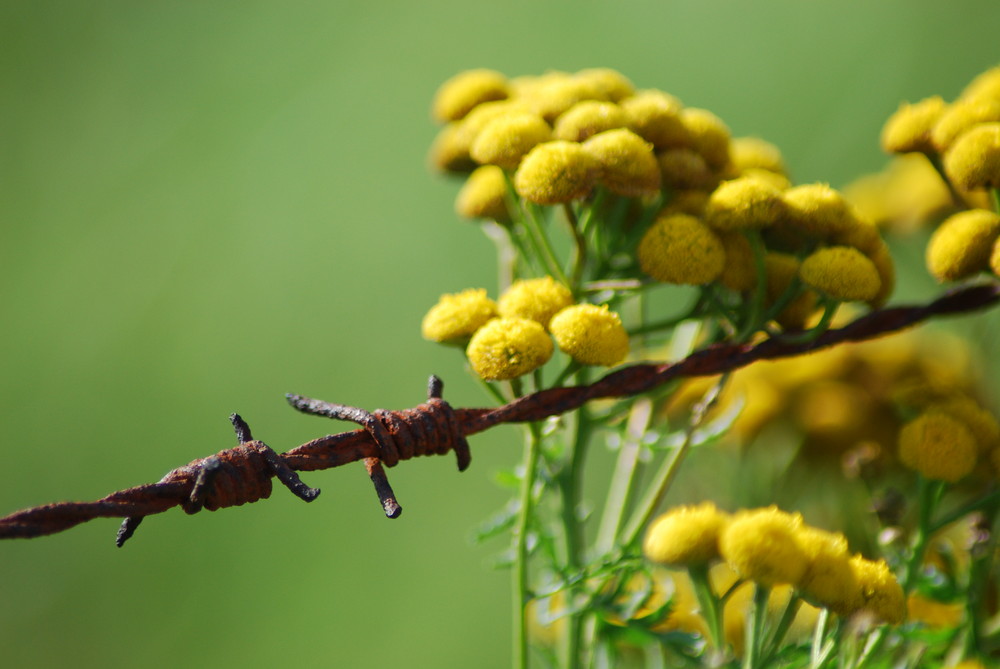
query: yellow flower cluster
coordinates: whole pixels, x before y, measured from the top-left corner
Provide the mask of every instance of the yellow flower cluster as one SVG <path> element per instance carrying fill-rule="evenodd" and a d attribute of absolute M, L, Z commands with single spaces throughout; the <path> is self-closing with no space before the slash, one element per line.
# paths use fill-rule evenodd
<path fill-rule="evenodd" d="M 471 368 L 482 379 L 493 381 L 514 379 L 542 367 L 551 357 L 554 350 L 553 339 L 561 351 L 580 364 L 588 365 L 613 366 L 622 362 L 628 353 L 629 339 L 618 315 L 605 306 L 586 303 L 575 304 L 568 288 L 550 277 L 515 281 L 495 302 L 487 297 L 485 289 L 469 289 L 456 294 L 445 294 L 426 314 L 422 323 L 423 337 L 436 342 L 464 345 Z"/>
<path fill-rule="evenodd" d="M 846 539 L 840 535 L 806 525 L 800 515 L 787 513 L 774 506 L 741 511 L 731 515 L 719 511 L 709 502 L 697 506 L 675 508 L 654 521 L 647 532 L 644 544 L 645 555 L 652 561 L 673 566 L 704 566 L 721 558 L 741 577 L 767 587 L 790 585 L 808 602 L 843 616 L 864 610 L 886 623 L 898 624 L 905 618 L 906 604 L 903 591 L 885 561 L 874 561 L 849 553 Z"/>

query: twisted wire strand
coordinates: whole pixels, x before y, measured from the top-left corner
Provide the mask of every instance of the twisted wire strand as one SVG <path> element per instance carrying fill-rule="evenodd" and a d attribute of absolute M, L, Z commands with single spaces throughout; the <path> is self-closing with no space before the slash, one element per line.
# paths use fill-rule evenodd
<path fill-rule="evenodd" d="M 398 505 L 382 468 L 419 455 L 443 455 L 454 450 L 460 471 L 468 467 L 472 457 L 465 437 L 504 423 L 537 421 L 575 409 L 592 399 L 634 396 L 678 378 L 714 375 L 738 369 L 760 360 L 773 360 L 807 353 L 843 343 L 865 341 L 904 329 L 933 317 L 968 313 L 995 305 L 1000 299 L 1000 284 L 994 282 L 955 289 L 924 305 L 896 307 L 872 312 L 841 328 L 828 330 L 811 341 L 784 340 L 776 336 L 757 344 L 720 344 L 696 352 L 676 363 L 641 363 L 620 368 L 588 385 L 551 388 L 533 393 L 496 408 L 453 408 L 441 398 L 442 383 L 432 376 L 426 402 L 410 409 L 371 412 L 290 394 L 289 402 L 301 411 L 359 423 L 363 429 L 318 438 L 279 455 L 262 442 L 253 440 L 248 426 L 235 413 L 232 418 L 239 445 L 173 470 L 158 482 L 124 489 L 92 502 L 62 502 L 25 509 L 0 518 L 0 538 L 28 538 L 57 533 L 98 517 L 125 517 L 116 542 L 122 546 L 143 518 L 180 505 L 188 513 L 234 506 L 267 498 L 271 492 L 271 477 L 276 477 L 298 497 L 311 502 L 320 492 L 302 483 L 295 471 L 315 471 L 364 460 L 387 515 Z"/>

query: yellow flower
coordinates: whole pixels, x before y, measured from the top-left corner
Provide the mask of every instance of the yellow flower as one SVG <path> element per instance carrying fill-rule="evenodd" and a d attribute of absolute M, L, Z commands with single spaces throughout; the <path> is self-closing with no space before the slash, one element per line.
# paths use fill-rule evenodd
<path fill-rule="evenodd" d="M 429 151 L 428 161 L 432 167 L 440 171 L 448 172 L 467 173 L 472 171 L 477 166 L 469 154 L 469 147 L 460 140 L 461 130 L 459 121 L 448 124 L 441 129 L 434 140 Z"/>
<path fill-rule="evenodd" d="M 595 134 L 608 130 L 625 127 L 625 115 L 616 104 L 609 102 L 588 100 L 577 103 L 557 118 L 554 125 L 553 136 L 557 139 L 579 142 L 583 141 Z"/>
<path fill-rule="evenodd" d="M 660 170 L 652 149 L 652 145 L 628 129 L 616 129 L 599 133 L 586 140 L 582 146 L 600 165 L 599 182 L 614 193 L 628 197 L 634 197 L 656 193 L 660 187 Z"/>
<path fill-rule="evenodd" d="M 988 265 L 993 245 L 1000 234 L 1000 215 L 982 208 L 958 212 L 942 222 L 931 237 L 926 250 L 926 260 L 929 271 L 940 281 L 952 281 L 964 278 L 985 270 Z"/>
<path fill-rule="evenodd" d="M 791 584 L 800 582 L 807 570 L 807 556 L 795 538 L 803 523 L 801 515 L 782 512 L 775 505 L 765 508 L 741 511 L 734 515 L 720 534 L 719 547 L 721 555 L 739 575 L 768 587 L 784 583 Z"/>
<path fill-rule="evenodd" d="M 703 157 L 692 149 L 682 147 L 666 150 L 658 154 L 658 162 L 660 167 L 663 187 L 673 190 L 686 190 L 691 189 L 709 191 L 713 190 L 718 183 L 718 177 L 710 168 Z"/>
<path fill-rule="evenodd" d="M 551 339 L 542 326 L 535 321 L 522 318 L 494 318 L 478 329 L 472 337 L 466 350 L 466 354 L 473 369 L 480 378 L 487 380 L 510 380 L 531 372 L 545 364 L 551 357 L 554 347 Z"/>
<path fill-rule="evenodd" d="M 501 73 L 487 69 L 475 69 L 459 73 L 442 84 L 437 91 L 433 103 L 433 115 L 437 121 L 451 121 L 463 118 L 469 111 L 482 102 L 507 98 L 508 94 L 506 77 Z"/>
<path fill-rule="evenodd" d="M 725 261 L 725 255 L 722 243 L 712 230 L 697 218 L 683 214 L 675 214 L 657 220 L 647 231 L 640 242 L 637 251 L 639 265 L 643 272 L 656 279 L 668 283 L 697 285 L 709 283 L 721 274 Z"/>
<path fill-rule="evenodd" d="M 932 411 L 939 411 L 952 417 L 964 425 L 969 431 L 976 441 L 978 453 L 984 455 L 1000 444 L 1000 424 L 990 412 L 980 406 L 976 401 L 965 395 L 957 395 L 931 404 L 928 409 Z"/>
<path fill-rule="evenodd" d="M 934 629 L 949 628 L 957 627 L 962 621 L 965 608 L 963 604 L 958 602 L 946 603 L 933 600 L 916 593 L 911 593 L 907 600 L 908 618 L 913 621 L 918 621 Z"/>
<path fill-rule="evenodd" d="M 1000 100 L 1000 67 L 994 67 L 978 75 L 964 88 L 959 97 L 961 101 L 970 101 L 980 99 L 987 99 Z"/>
<path fill-rule="evenodd" d="M 948 106 L 940 96 L 933 96 L 912 104 L 904 102 L 895 113 L 891 115 L 883 127 L 881 135 L 881 145 L 884 151 L 891 153 L 927 152 L 933 151 L 930 132 Z"/>
<path fill-rule="evenodd" d="M 796 540 L 806 556 L 807 567 L 797 586 L 807 600 L 819 606 L 825 607 L 840 615 L 847 615 L 860 605 L 860 589 L 851 566 L 846 538 L 841 534 L 836 534 L 803 525 L 795 534 Z"/>
<path fill-rule="evenodd" d="M 659 90 L 646 90 L 638 92 L 633 96 L 622 100 L 620 104 L 629 128 L 644 139 L 652 143 L 657 150 L 676 147 L 693 147 L 693 139 L 691 134 L 683 124 L 680 115 L 682 104 L 674 97 Z"/>
<path fill-rule="evenodd" d="M 682 109 L 680 116 L 682 123 L 692 138 L 693 148 L 703 156 L 708 164 L 714 169 L 720 170 L 730 162 L 730 130 L 718 117 L 707 110 L 689 107 Z"/>
<path fill-rule="evenodd" d="M 903 622 L 906 615 L 906 602 L 902 588 L 884 560 L 873 561 L 866 559 L 859 555 L 855 555 L 850 559 L 851 568 L 860 587 L 861 601 L 860 608 L 870 612 L 880 620 L 893 625 Z"/>
<path fill-rule="evenodd" d="M 874 265 L 879 275 L 880 281 L 880 287 L 878 293 L 871 299 L 866 302 L 873 308 L 879 308 L 884 305 L 893 292 L 895 285 L 895 266 L 887 244 L 881 238 L 878 245 L 868 256 Z"/>
<path fill-rule="evenodd" d="M 549 322 L 556 313 L 573 303 L 573 298 L 569 289 L 549 276 L 540 278 L 515 281 L 498 299 L 498 311 L 501 316 L 525 318 L 535 321 L 548 328 Z"/>
<path fill-rule="evenodd" d="M 794 280 L 798 279 L 800 263 L 795 256 L 776 252 L 768 252 L 765 258 L 766 274 L 766 301 L 769 306 L 778 301 L 791 286 Z M 811 290 L 804 290 L 787 306 L 779 313 L 775 320 L 786 329 L 801 329 L 815 311 L 818 298 L 817 294 Z"/>
<path fill-rule="evenodd" d="M 541 117 L 530 113 L 514 113 L 500 116 L 488 122 L 477 135 L 471 146 L 470 154 L 479 164 L 493 164 L 505 169 L 515 169 L 525 154 L 536 145 L 549 140 L 551 135 L 550 127 Z"/>
<path fill-rule="evenodd" d="M 703 565 L 720 558 L 718 543 L 720 532 L 729 520 L 729 515 L 718 510 L 712 502 L 705 502 L 696 506 L 679 506 L 656 518 L 648 529 L 643 546 L 643 552 L 648 559 L 658 563 L 678 566 Z"/>
<path fill-rule="evenodd" d="M 1000 188 L 1000 122 L 977 124 L 957 137 L 944 156 L 944 171 L 959 189 L 968 190 L 989 187 Z"/>
<path fill-rule="evenodd" d="M 484 165 L 475 169 L 469 176 L 457 195 L 455 209 L 460 216 L 477 219 L 489 219 L 502 223 L 508 223 L 511 219 L 506 203 L 507 189 L 505 178 L 501 168 L 494 165 Z"/>
<path fill-rule="evenodd" d="M 423 319 L 422 326 L 423 337 L 430 340 L 440 342 L 460 340 L 468 337 L 489 320 L 497 316 L 497 305 L 487 297 L 485 289 L 468 289 L 459 293 L 442 295 L 436 305 L 429 310 Z"/>
<path fill-rule="evenodd" d="M 621 362 L 628 352 L 629 345 L 628 336 L 617 313 L 608 310 L 607 305 L 577 304 L 562 309 L 551 320 L 549 326 L 559 348 L 577 362 L 587 365 L 613 366 Z"/>
<path fill-rule="evenodd" d="M 719 281 L 728 288 L 734 291 L 740 292 L 752 289 L 757 284 L 757 272 L 752 247 L 744 234 L 737 231 L 721 231 L 716 233 L 723 245 L 725 262 Z"/>
<path fill-rule="evenodd" d="M 525 100 L 532 110 L 550 123 L 580 101 L 606 99 L 595 81 L 566 74 L 551 73 L 547 77 L 540 79 L 525 96 Z"/>
<path fill-rule="evenodd" d="M 773 186 L 780 191 L 784 191 L 791 188 L 791 183 L 787 177 L 782 174 L 759 168 L 747 168 L 741 172 L 738 176 L 742 177 L 753 178 Z"/>
<path fill-rule="evenodd" d="M 589 68 L 577 72 L 574 76 L 577 80 L 583 82 L 586 87 L 595 91 L 604 99 L 614 102 L 620 101 L 634 94 L 634 86 L 629 79 L 614 69 L 608 68 Z"/>
<path fill-rule="evenodd" d="M 579 143 L 557 140 L 538 144 L 524 157 L 514 176 L 514 188 L 520 196 L 535 203 L 546 205 L 563 203 L 586 196 L 595 183 L 599 168 L 594 158 Z"/>
<path fill-rule="evenodd" d="M 834 246 L 816 250 L 802 262 L 799 269 L 799 275 L 804 283 L 840 301 L 862 301 L 874 299 L 878 294 L 881 284 L 878 270 L 870 259 L 854 248 L 843 246 Z"/>
<path fill-rule="evenodd" d="M 832 235 L 845 232 L 856 225 L 856 216 L 849 204 L 839 192 L 822 183 L 816 183 L 794 187 L 783 193 L 789 223 L 812 238 L 825 239 Z"/>
<path fill-rule="evenodd" d="M 940 411 L 927 411 L 902 427 L 899 436 L 899 458 L 904 465 L 919 472 L 927 478 L 954 483 L 970 473 L 975 467 L 977 455 L 977 446 L 975 437 L 963 423 Z"/>
<path fill-rule="evenodd" d="M 1000 121 L 1000 100 L 987 100 L 960 101 L 953 104 L 946 109 L 933 127 L 931 134 L 931 139 L 934 146 L 940 153 L 948 149 L 956 138 L 971 127 L 979 123 Z"/>
<path fill-rule="evenodd" d="M 682 190 L 673 192 L 671 197 L 667 204 L 660 210 L 659 217 L 665 217 L 673 214 L 682 213 L 697 217 L 702 217 L 708 200 L 709 194 L 700 190 Z"/>
<path fill-rule="evenodd" d="M 750 177 L 742 177 L 721 183 L 710 196 L 705 211 L 706 222 L 714 228 L 721 230 L 739 230 L 764 228 L 773 224 L 786 214 L 786 210 L 781 191 L 764 181 Z"/>
<path fill-rule="evenodd" d="M 765 140 L 755 137 L 741 137 L 732 139 L 730 143 L 730 154 L 731 166 L 735 176 L 742 176 L 748 169 L 759 169 L 774 173 L 783 175 L 787 173 L 781 153 L 777 146 Z"/>

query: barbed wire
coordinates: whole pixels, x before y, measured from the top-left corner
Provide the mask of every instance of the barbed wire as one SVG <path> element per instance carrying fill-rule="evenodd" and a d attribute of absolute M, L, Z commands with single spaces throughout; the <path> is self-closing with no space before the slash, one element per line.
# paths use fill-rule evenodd
<path fill-rule="evenodd" d="M 500 424 L 536 421 L 577 409 L 591 400 L 635 396 L 678 378 L 709 376 L 737 370 L 754 362 L 796 356 L 840 344 L 869 340 L 907 328 L 930 318 L 968 313 L 989 307 L 1000 301 L 1000 285 L 994 282 L 955 289 L 926 304 L 876 310 L 840 328 L 828 330 L 810 340 L 774 337 L 755 344 L 716 344 L 673 363 L 634 363 L 611 372 L 591 384 L 544 389 L 495 408 L 452 408 L 441 396 L 444 384 L 432 375 L 426 402 L 410 409 L 371 411 L 290 394 L 287 401 L 299 411 L 360 424 L 362 429 L 321 437 L 280 454 L 252 436 L 249 426 L 236 414 L 230 416 L 239 444 L 171 471 L 158 482 L 124 489 L 92 502 L 60 502 L 21 510 L 0 518 L 0 538 L 30 538 L 56 533 L 101 516 L 125 518 L 115 540 L 120 547 L 130 538 L 143 518 L 179 506 L 187 513 L 237 506 L 270 497 L 274 476 L 295 495 L 308 502 L 317 498 L 319 491 L 304 484 L 295 472 L 323 470 L 363 460 L 387 517 L 397 518 L 402 510 L 383 469 L 417 456 L 456 453 L 459 472 L 470 466 L 471 452 L 465 438 Z"/>

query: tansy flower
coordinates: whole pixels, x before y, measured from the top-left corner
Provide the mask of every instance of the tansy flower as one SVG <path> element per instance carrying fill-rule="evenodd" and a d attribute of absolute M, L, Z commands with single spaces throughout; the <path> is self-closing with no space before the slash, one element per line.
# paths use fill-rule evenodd
<path fill-rule="evenodd" d="M 693 146 L 693 138 L 681 120 L 680 113 L 683 105 L 674 97 L 659 90 L 645 90 L 621 101 L 620 104 L 629 128 L 644 139 L 652 143 L 657 150 L 675 147 Z"/>
<path fill-rule="evenodd" d="M 448 125 L 454 125 L 456 129 L 454 142 L 457 147 L 463 150 L 468 154 L 475 140 L 486 125 L 498 118 L 531 112 L 524 103 L 515 99 L 506 99 L 482 103 L 475 107 L 460 121 Z"/>
<path fill-rule="evenodd" d="M 686 190 L 690 189 L 710 191 L 718 184 L 718 178 L 708 165 L 700 154 L 689 148 L 676 148 L 663 151 L 657 157 L 661 172 L 663 186 L 672 190 Z"/>
<path fill-rule="evenodd" d="M 721 274 L 725 261 L 725 255 L 722 243 L 712 230 L 697 218 L 684 214 L 675 214 L 657 220 L 647 231 L 640 242 L 637 251 L 639 265 L 643 272 L 656 279 L 668 283 L 697 285 L 709 283 Z"/>
<path fill-rule="evenodd" d="M 557 139 L 570 141 L 581 142 L 593 135 L 608 130 L 625 127 L 625 116 L 622 110 L 616 105 L 610 102 L 590 100 L 577 103 L 556 119 L 553 130 L 553 136 Z"/>
<path fill-rule="evenodd" d="M 941 223 L 931 237 L 926 250 L 926 260 L 929 271 L 940 281 L 952 281 L 970 276 L 986 269 L 989 262 L 993 245 L 1000 234 L 1000 215 L 990 211 L 981 209 L 973 209 L 954 214 Z"/>
<path fill-rule="evenodd" d="M 736 231 L 722 231 L 715 233 L 723 244 L 725 263 L 719 278 L 720 283 L 734 291 L 740 292 L 752 289 L 757 284 L 757 272 L 752 247 L 744 234 Z"/>
<path fill-rule="evenodd" d="M 428 311 L 422 322 L 422 333 L 424 338 L 439 342 L 460 340 L 468 337 L 489 320 L 497 315 L 497 305 L 487 297 L 485 289 L 468 289 L 459 293 L 442 295 L 437 304 Z"/>
<path fill-rule="evenodd" d="M 795 256 L 776 252 L 768 252 L 765 258 L 766 278 L 766 303 L 771 305 L 778 301 L 792 285 L 799 275 L 800 262 Z M 805 290 L 796 297 L 777 315 L 776 320 L 784 329 L 801 329 L 816 309 L 817 295 L 813 290 Z"/>
<path fill-rule="evenodd" d="M 981 123 L 1000 121 L 1000 100 L 991 100 L 985 99 L 954 103 L 945 110 L 934 126 L 931 133 L 931 140 L 935 148 L 940 152 L 944 152 L 958 136 L 976 124 Z"/>
<path fill-rule="evenodd" d="M 573 77 L 579 81 L 583 82 L 586 87 L 595 91 L 604 99 L 617 102 L 631 96 L 634 92 L 634 87 L 631 81 L 619 72 L 610 68 L 589 68 L 578 71 Z"/>
<path fill-rule="evenodd" d="M 501 168 L 494 165 L 484 165 L 475 169 L 469 176 L 457 195 L 455 209 L 460 216 L 477 219 L 489 219 L 502 223 L 510 222 L 510 215 L 506 203 L 507 188 L 505 178 Z"/>
<path fill-rule="evenodd" d="M 486 69 L 475 69 L 459 73 L 442 84 L 437 91 L 433 103 L 433 116 L 440 121 L 451 121 L 463 118 L 469 111 L 482 102 L 507 98 L 508 94 L 506 77 L 497 71 Z"/>
<path fill-rule="evenodd" d="M 967 190 L 989 187 L 995 188 L 1000 187 L 1000 122 L 977 124 L 959 136 L 944 155 L 944 171 L 957 187 Z"/>
<path fill-rule="evenodd" d="M 558 140 L 538 144 L 524 157 L 514 176 L 514 186 L 518 194 L 528 200 L 543 205 L 559 204 L 583 197 L 590 191 L 596 180 L 599 168 L 594 158 L 578 143 Z"/>
<path fill-rule="evenodd" d="M 721 230 L 739 230 L 764 228 L 773 224 L 786 214 L 786 210 L 781 191 L 764 181 L 749 177 L 742 177 L 721 183 L 710 196 L 705 211 L 706 222 L 714 228 Z"/>
<path fill-rule="evenodd" d="M 873 561 L 866 559 L 859 555 L 855 555 L 850 559 L 851 568 L 858 583 L 861 597 L 861 609 L 868 611 L 884 622 L 895 625 L 903 622 L 906 615 L 906 603 L 902 588 L 884 560 Z"/>
<path fill-rule="evenodd" d="M 707 110 L 689 107 L 682 109 L 680 115 L 682 124 L 686 128 L 692 139 L 692 147 L 703 156 L 708 164 L 714 169 L 720 170 L 730 162 L 730 154 L 729 150 L 730 136 L 729 128 L 715 115 Z"/>
<path fill-rule="evenodd" d="M 466 173 L 471 171 L 477 166 L 469 154 L 469 146 L 460 140 L 460 123 L 453 122 L 448 124 L 441 129 L 432 144 L 429 153 L 428 160 L 432 167 L 440 171 L 449 172 Z"/>
<path fill-rule="evenodd" d="M 816 250 L 802 262 L 799 269 L 799 275 L 804 283 L 840 301 L 862 301 L 874 299 L 882 286 L 878 271 L 872 261 L 856 249 L 844 246 L 834 246 Z"/>
<path fill-rule="evenodd" d="M 535 321 L 522 318 L 494 318 L 478 329 L 472 337 L 465 352 L 475 373 L 485 380 L 510 380 L 531 372 L 545 364 L 550 359 L 554 347 L 551 339 L 542 326 Z"/>
<path fill-rule="evenodd" d="M 674 191 L 668 203 L 659 211 L 659 217 L 665 217 L 673 214 L 682 213 L 698 217 L 702 216 L 708 201 L 709 193 L 699 190 L 682 190 L 680 191 Z"/>
<path fill-rule="evenodd" d="M 816 183 L 793 187 L 782 194 L 787 210 L 788 223 L 813 238 L 825 239 L 832 235 L 846 231 L 856 224 L 856 215 L 845 198 L 837 191 L 822 183 Z"/>
<path fill-rule="evenodd" d="M 703 565 L 720 558 L 718 543 L 720 532 L 729 520 L 729 515 L 718 510 L 712 502 L 705 502 L 696 506 L 682 506 L 674 508 L 654 520 L 647 531 L 643 546 L 643 552 L 648 559 L 661 564 L 681 566 Z"/>
<path fill-rule="evenodd" d="M 900 431 L 898 448 L 901 462 L 908 467 L 917 471 L 929 479 L 956 482 L 971 472 L 976 465 L 977 445 L 974 436 L 960 421 L 940 411 L 928 411 L 906 424 Z"/>
<path fill-rule="evenodd" d="M 550 321 L 549 328 L 559 348 L 577 362 L 587 365 L 613 366 L 621 362 L 627 354 L 629 345 L 628 336 L 617 313 L 608 310 L 607 305 L 577 304 L 562 309 Z"/>
<path fill-rule="evenodd" d="M 602 99 L 603 93 L 593 82 L 583 78 L 578 78 L 572 75 L 553 76 L 532 89 L 530 95 L 526 96 L 526 101 L 533 111 L 541 116 L 547 121 L 551 122 L 579 102 L 586 100 Z"/>
<path fill-rule="evenodd" d="M 719 547 L 721 555 L 740 576 L 768 587 L 785 583 L 798 583 L 806 572 L 807 557 L 795 538 L 803 523 L 801 515 L 783 512 L 774 506 L 765 508 L 741 511 L 734 515 L 720 534 Z"/>
<path fill-rule="evenodd" d="M 843 534 L 836 534 L 803 525 L 795 534 L 796 540 L 806 556 L 807 567 L 797 586 L 807 600 L 819 606 L 825 607 L 840 615 L 847 615 L 860 605 L 860 595 L 858 583 L 850 564 L 847 542 Z"/>
<path fill-rule="evenodd" d="M 978 75 L 964 88 L 959 97 L 961 101 L 971 101 L 979 99 L 989 99 L 1000 100 L 1000 67 L 994 67 Z"/>
<path fill-rule="evenodd" d="M 599 181 L 612 192 L 628 197 L 635 197 L 656 193 L 660 187 L 660 169 L 650 144 L 628 129 L 615 129 L 596 134 L 585 141 L 582 146 L 596 161 L 600 167 Z"/>
<path fill-rule="evenodd" d="M 973 436 L 976 442 L 978 454 L 986 454 L 1000 444 L 1000 424 L 993 415 L 968 396 L 957 395 L 934 403 L 929 406 L 928 410 L 941 412 L 954 418 L 965 426 Z"/>
<path fill-rule="evenodd" d="M 556 313 L 573 303 L 573 298 L 569 289 L 549 276 L 540 278 L 515 281 L 498 299 L 498 311 L 501 316 L 525 318 L 536 321 L 544 327 L 548 327 L 549 322 Z"/>
<path fill-rule="evenodd" d="M 929 152 L 933 150 L 930 132 L 948 106 L 940 96 L 933 96 L 916 103 L 904 103 L 889 118 L 883 127 L 880 140 L 883 150 L 890 153 Z"/>
<path fill-rule="evenodd" d="M 551 133 L 549 126 L 540 116 L 529 113 L 516 113 L 498 117 L 487 123 L 478 134 L 471 146 L 470 154 L 479 164 L 494 164 L 506 169 L 515 169 L 525 154 L 536 145 L 549 140 Z"/>
<path fill-rule="evenodd" d="M 780 151 L 777 146 L 765 140 L 755 137 L 733 138 L 730 142 L 730 170 L 737 176 L 742 176 L 748 169 L 759 169 L 778 174 L 785 175 L 787 171 Z"/>
<path fill-rule="evenodd" d="M 895 266 L 887 244 L 881 238 L 876 248 L 867 255 L 874 265 L 879 275 L 880 281 L 880 287 L 878 293 L 871 299 L 866 302 L 874 309 L 883 306 L 893 292 L 895 285 Z"/>

